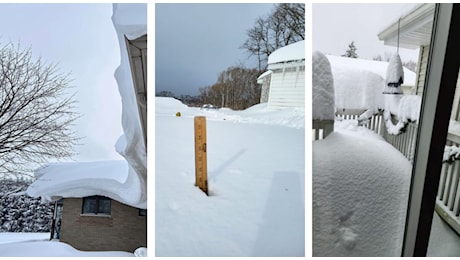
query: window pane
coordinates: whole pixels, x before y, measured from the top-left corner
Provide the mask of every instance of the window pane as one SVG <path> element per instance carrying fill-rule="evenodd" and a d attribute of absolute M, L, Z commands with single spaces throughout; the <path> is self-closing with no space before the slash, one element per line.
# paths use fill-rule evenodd
<path fill-rule="evenodd" d="M 98 213 L 106 214 L 110 214 L 110 199 L 106 198 L 99 198 Z"/>
<path fill-rule="evenodd" d="M 96 198 L 94 197 L 88 197 L 83 199 L 83 208 L 82 213 L 96 213 L 97 211 L 97 207 Z"/>

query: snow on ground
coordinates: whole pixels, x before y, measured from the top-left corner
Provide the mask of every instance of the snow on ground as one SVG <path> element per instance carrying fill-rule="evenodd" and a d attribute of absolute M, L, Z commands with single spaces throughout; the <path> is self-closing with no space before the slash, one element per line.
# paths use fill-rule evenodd
<path fill-rule="evenodd" d="M 358 126 L 357 120 L 344 120 L 335 122 L 333 137 L 326 137 L 327 142 L 313 142 L 314 209 L 313 224 L 313 256 L 325 255 L 334 256 L 351 256 L 364 255 L 371 256 L 400 255 L 404 219 L 400 219 L 405 213 L 409 184 L 407 164 L 388 144 L 383 144 L 384 140 L 381 136 L 366 128 Z M 427 256 L 460 256 L 460 236 L 434 212 Z M 387 157 L 395 159 L 390 159 L 391 163 L 399 164 L 399 166 L 385 164 Z M 456 151 L 447 149 L 445 153 L 449 154 Z M 374 148 L 369 148 L 370 143 L 375 143 Z M 398 174 L 392 171 L 399 167 Z M 389 211 L 397 213 L 393 215 L 387 214 Z M 389 234 L 391 230 L 398 230 L 393 234 Z M 397 203 L 398 196 L 402 201 Z M 402 181 L 398 185 L 397 180 Z"/>
<path fill-rule="evenodd" d="M 156 151 L 155 188 L 155 240 L 156 256 L 305 256 L 305 211 L 304 180 L 305 158 L 304 143 L 305 139 L 303 110 L 289 109 L 273 112 L 266 112 L 266 105 L 258 105 L 243 111 L 233 111 L 229 109 L 210 110 L 187 107 L 178 101 L 170 98 L 156 98 L 155 147 Z M 209 198 L 195 186 L 193 117 L 197 115 L 207 115 L 208 179 L 210 195 Z M 177 112 L 181 113 L 180 117 L 175 116 Z"/>
<path fill-rule="evenodd" d="M 313 162 L 313 256 L 399 256 L 401 251 L 410 181 L 411 169 L 410 163 L 401 153 L 370 130 L 356 126 L 355 122 L 344 122 L 336 124 L 335 131 L 323 140 L 314 141 L 312 146 Z"/>
<path fill-rule="evenodd" d="M 49 241 L 50 233 L 0 233 L 0 257 L 52 257 L 56 256 L 63 257 L 75 257 L 73 256 L 82 257 L 134 257 L 133 253 L 117 251 L 105 251 L 91 252 L 78 250 L 65 243 L 54 241 Z"/>

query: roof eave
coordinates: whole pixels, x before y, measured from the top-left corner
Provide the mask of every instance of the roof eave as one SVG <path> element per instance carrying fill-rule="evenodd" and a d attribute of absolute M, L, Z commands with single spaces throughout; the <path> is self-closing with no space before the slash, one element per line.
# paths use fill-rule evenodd
<path fill-rule="evenodd" d="M 396 46 L 398 45 L 398 22 L 399 24 L 399 46 L 403 48 L 415 49 L 421 46 L 428 45 L 430 41 L 435 3 L 426 3 L 419 6 L 411 12 L 397 20 L 378 34 L 378 38 L 383 41 L 385 45 Z"/>

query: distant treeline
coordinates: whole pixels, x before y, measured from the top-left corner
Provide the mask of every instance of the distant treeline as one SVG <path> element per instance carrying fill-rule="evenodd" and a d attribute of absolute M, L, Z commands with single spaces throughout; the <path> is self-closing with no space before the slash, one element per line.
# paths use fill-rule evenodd
<path fill-rule="evenodd" d="M 298 41 L 305 40 L 305 3 L 283 3 L 275 5 L 271 12 L 267 15 L 256 18 L 253 26 L 247 30 L 247 39 L 240 48 L 245 50 L 249 55 L 257 58 L 258 63 L 257 68 L 246 68 L 242 65 L 232 66 L 221 72 L 218 77 L 217 82 L 210 86 L 206 86 L 199 89 L 200 94 L 197 96 L 191 96 L 187 95 L 177 96 L 173 93 L 169 91 L 161 91 L 156 93 L 156 96 L 173 97 L 180 100 L 185 104 L 189 106 L 201 106 L 205 104 L 211 104 L 218 107 L 227 107 L 236 110 L 242 110 L 259 103 L 261 92 L 261 85 L 257 84 L 257 78 L 266 70 L 267 66 L 268 57 L 271 53 L 280 48 Z"/>

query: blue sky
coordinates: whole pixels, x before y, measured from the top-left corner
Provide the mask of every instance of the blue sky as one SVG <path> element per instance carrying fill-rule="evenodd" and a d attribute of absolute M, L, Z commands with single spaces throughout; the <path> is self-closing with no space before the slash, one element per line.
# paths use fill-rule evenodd
<path fill-rule="evenodd" d="M 239 48 L 247 38 L 246 33 L 255 23 L 256 18 L 268 15 L 274 7 L 274 3 L 264 4 L 155 4 L 155 11 L 155 85 L 157 91 L 168 90 L 178 95 L 185 94 L 197 95 L 200 87 L 210 86 L 217 81 L 218 74 L 229 67 L 242 63 L 248 67 L 257 67 L 256 59 L 248 59 L 248 53 Z"/>
<path fill-rule="evenodd" d="M 82 116 L 76 123 L 75 128 L 79 136 L 86 138 L 82 140 L 82 145 L 75 148 L 79 154 L 74 159 L 81 161 L 87 161 L 111 159 L 123 159 L 116 152 L 114 146 L 117 139 L 122 134 L 121 121 L 121 101 L 116 82 L 113 75 L 120 62 L 120 57 L 117 37 L 111 20 L 112 10 L 112 4 L 10 4 L 0 3 L 0 42 L 4 44 L 10 41 L 17 43 L 19 40 L 23 48 L 30 47 L 33 54 L 50 63 L 57 63 L 61 73 L 71 73 L 72 84 L 77 92 L 78 110 Z"/>

